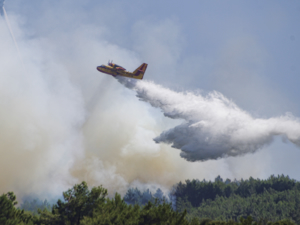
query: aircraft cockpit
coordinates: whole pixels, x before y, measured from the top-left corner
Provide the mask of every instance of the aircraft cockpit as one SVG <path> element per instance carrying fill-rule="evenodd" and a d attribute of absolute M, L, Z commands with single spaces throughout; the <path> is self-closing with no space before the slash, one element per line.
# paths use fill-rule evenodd
<path fill-rule="evenodd" d="M 121 69 L 122 70 L 126 70 L 126 69 L 119 65 L 109 62 L 108 65 L 114 68 Z"/>

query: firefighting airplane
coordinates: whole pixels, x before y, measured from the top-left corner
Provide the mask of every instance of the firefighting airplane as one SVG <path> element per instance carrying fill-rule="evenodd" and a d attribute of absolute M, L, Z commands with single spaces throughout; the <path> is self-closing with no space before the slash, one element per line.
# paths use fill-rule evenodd
<path fill-rule="evenodd" d="M 118 76 L 123 76 L 131 78 L 139 79 L 143 79 L 144 74 L 146 70 L 148 64 L 144 63 L 133 72 L 132 73 L 125 70 L 125 68 L 111 62 L 108 62 L 108 65 L 102 65 L 97 67 L 97 70 L 103 73 L 105 73 L 114 76 L 114 77 L 120 75 Z"/>

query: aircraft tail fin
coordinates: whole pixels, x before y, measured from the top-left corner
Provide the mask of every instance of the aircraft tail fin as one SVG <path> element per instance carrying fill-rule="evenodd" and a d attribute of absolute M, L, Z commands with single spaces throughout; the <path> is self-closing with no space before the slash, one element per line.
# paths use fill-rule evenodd
<path fill-rule="evenodd" d="M 148 64 L 144 63 L 141 65 L 141 66 L 136 69 L 133 73 L 135 77 L 133 78 L 139 79 L 143 79 L 144 74 L 147 68 Z"/>

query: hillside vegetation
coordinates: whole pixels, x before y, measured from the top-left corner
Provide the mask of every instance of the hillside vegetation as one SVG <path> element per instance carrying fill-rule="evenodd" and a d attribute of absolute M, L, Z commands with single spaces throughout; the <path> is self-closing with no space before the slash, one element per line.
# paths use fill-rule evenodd
<path fill-rule="evenodd" d="M 0 225 L 60 225 L 125 224 L 175 224 L 179 225 L 232 224 L 248 225 L 253 224 L 300 224 L 300 183 L 284 175 L 276 177 L 272 176 L 266 180 L 253 179 L 237 181 L 224 180 L 218 176 L 214 182 L 209 181 L 187 180 L 183 183 L 176 184 L 168 197 L 159 189 L 153 194 L 148 190 L 143 192 L 137 189 L 129 189 L 123 199 L 117 192 L 113 198 L 108 198 L 106 189 L 100 186 L 89 189 L 85 181 L 77 185 L 63 193 L 63 200 L 59 200 L 51 206 L 47 201 L 26 201 L 21 204 L 21 209 L 17 208 L 16 196 L 11 192 L 0 196 Z"/>
<path fill-rule="evenodd" d="M 221 177 L 217 177 L 214 182 L 201 181 L 195 180 L 186 180 L 185 183 L 179 183 L 176 187 L 174 193 L 176 197 L 176 205 L 177 211 L 182 212 L 186 209 L 188 213 L 186 217 L 191 218 L 195 217 L 200 218 L 209 218 L 209 219 L 226 221 L 230 220 L 239 221 L 239 218 L 250 216 L 256 221 L 276 221 L 286 219 L 294 220 L 298 224 L 300 224 L 300 183 L 286 176 L 272 176 L 266 180 L 254 179 L 251 176 L 249 180 L 231 181 L 228 179 L 224 181 Z"/>

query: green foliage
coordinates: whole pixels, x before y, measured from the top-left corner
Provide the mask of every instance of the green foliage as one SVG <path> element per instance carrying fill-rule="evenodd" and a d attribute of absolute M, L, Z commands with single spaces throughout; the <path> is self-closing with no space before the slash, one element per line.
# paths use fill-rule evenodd
<path fill-rule="evenodd" d="M 116 193 L 114 199 L 107 199 L 105 204 L 101 207 L 94 210 L 92 216 L 84 218 L 81 224 L 86 225 L 99 224 L 97 225 L 108 224 L 106 225 L 113 224 L 138 224 L 135 222 L 139 219 L 138 218 L 140 207 L 137 205 L 133 206 L 129 205 L 127 205 L 120 195 Z"/>
<path fill-rule="evenodd" d="M 116 193 L 114 198 L 111 199 L 107 198 L 107 190 L 101 187 L 92 188 L 90 192 L 86 183 L 82 181 L 82 183 L 63 193 L 64 201 L 58 200 L 57 204 L 52 207 L 52 211 L 50 212 L 45 209 L 43 210 L 39 210 L 40 218 L 34 223 L 38 224 L 61 225 L 65 224 L 72 225 L 85 225 L 100 224 L 98 225 L 111 224 L 166 224 L 187 225 L 188 223 L 185 217 L 186 212 L 181 213 L 173 210 L 171 205 L 165 202 L 161 203 L 158 199 L 153 202 L 150 201 L 141 208 L 138 204 L 132 205 L 128 205 L 120 195 Z M 159 191 L 157 195 L 162 195 Z"/>
<path fill-rule="evenodd" d="M 273 174 L 271 177 L 266 180 L 255 179 L 251 177 L 247 180 L 235 181 L 231 182 L 228 178 L 224 183 L 223 180 L 219 175 L 215 180 L 215 182 L 207 181 L 192 180 L 192 181 L 186 179 L 185 184 L 181 182 L 177 184 L 175 192 L 177 199 L 185 199 L 192 204 L 193 207 L 199 207 L 203 200 L 209 199 L 214 200 L 217 196 L 228 197 L 234 194 L 238 195 L 242 197 L 248 197 L 254 194 L 262 194 L 266 188 L 266 190 L 272 189 L 279 192 L 287 190 L 295 189 L 300 191 L 300 183 L 288 177 L 283 175 L 275 177 Z"/>
<path fill-rule="evenodd" d="M 47 200 L 41 201 L 38 199 L 34 199 L 30 201 L 28 200 L 26 200 L 21 204 L 20 209 L 30 212 L 34 215 L 38 215 L 38 210 L 43 210 L 45 209 L 49 211 L 51 210 L 51 206 L 49 202 Z"/>
<path fill-rule="evenodd" d="M 159 204 L 156 200 L 154 204 L 150 202 L 143 207 L 140 213 L 139 223 L 137 223 L 141 225 L 143 224 L 147 225 L 154 224 L 158 224 L 187 225 L 189 224 L 185 217 L 186 215 L 186 210 L 182 213 L 177 212 L 172 209 L 171 204 L 168 204 L 164 202 L 163 204 Z"/>
<path fill-rule="evenodd" d="M 63 192 L 64 201 L 58 200 L 57 204 L 52 207 L 52 211 L 51 213 L 46 210 L 39 211 L 40 215 L 40 219 L 41 223 L 48 224 L 62 224 L 79 225 L 81 220 L 86 216 L 91 216 L 94 210 L 101 208 L 104 203 L 106 199 L 107 194 L 107 190 L 101 186 L 92 188 L 90 192 L 86 183 L 87 182 L 82 182 L 81 184 L 77 185 L 65 192 Z"/>
<path fill-rule="evenodd" d="M 190 220 L 194 217 L 200 218 L 208 218 L 214 220 L 228 221 L 231 220 L 238 222 L 240 218 L 245 218 L 250 215 L 256 222 L 263 221 L 267 221 L 271 222 L 280 221 L 286 219 L 291 219 L 300 225 L 300 186 L 298 182 L 282 175 L 277 177 L 273 176 L 266 180 L 252 179 L 231 182 L 228 178 L 224 183 L 221 177 L 216 178 L 215 182 L 206 182 L 205 180 L 201 182 L 196 180 L 191 181 L 187 180 L 185 184 L 181 183 L 177 185 L 175 194 L 177 198 L 176 203 L 177 210 L 182 212 L 185 208 L 188 212 L 187 218 Z"/>
<path fill-rule="evenodd" d="M 273 174 L 272 176 L 266 180 L 261 180 L 250 177 L 249 180 L 241 181 L 239 186 L 235 192 L 235 194 L 237 194 L 243 197 L 248 197 L 252 195 L 253 194 L 260 194 L 264 192 L 264 190 L 267 190 L 272 189 L 276 191 L 281 192 L 286 190 L 290 190 L 295 189 L 300 190 L 300 183 L 295 181 L 295 180 L 289 178 L 289 176 L 285 176 L 283 175 L 275 177 Z"/>
<path fill-rule="evenodd" d="M 193 180 L 178 184 L 173 194 L 176 198 L 177 212 L 172 208 L 171 204 L 166 202 L 162 191 L 158 189 L 154 195 L 148 190 L 142 193 L 137 189 L 130 189 L 123 200 L 117 192 L 112 199 L 107 197 L 107 190 L 100 186 L 89 189 L 84 181 L 63 193 L 63 200 L 58 200 L 50 210 L 48 202 L 41 204 L 37 201 L 25 202 L 20 206 L 30 211 L 38 209 L 38 216 L 34 216 L 31 212 L 22 210 L 16 208 L 16 196 L 11 192 L 0 196 L 0 224 L 7 225 L 92 225 L 96 224 L 103 225 L 123 224 L 136 225 L 148 224 L 193 225 L 291 225 L 296 223 L 300 224 L 300 192 L 299 183 L 284 176 L 272 176 L 266 180 L 252 179 L 231 182 L 228 178 L 225 182 L 220 176 L 211 182 Z M 136 204 L 128 204 L 128 199 Z"/>
<path fill-rule="evenodd" d="M 24 224 L 28 224 L 29 222 L 32 218 L 32 216 L 24 213 L 24 210 L 20 210 L 15 208 L 16 203 L 17 205 L 16 198 L 16 197 L 13 192 L 8 192 L 7 194 L 3 194 L 0 198 L 0 224 L 3 225 L 11 225 Z"/>
<path fill-rule="evenodd" d="M 195 218 L 194 218 L 190 224 L 197 225 L 265 225 L 294 225 L 296 224 L 289 220 L 283 220 L 274 222 L 262 221 L 257 222 L 253 220 L 254 219 L 250 216 L 249 216 L 246 218 L 241 217 L 239 221 L 235 221 L 231 220 L 227 221 L 222 221 L 207 219 L 202 219 L 199 223 L 199 220 Z"/>
<path fill-rule="evenodd" d="M 176 187 L 175 194 L 178 201 L 182 200 L 187 201 L 191 203 L 192 207 L 198 207 L 201 203 L 204 200 L 209 199 L 213 200 L 218 196 L 229 196 L 238 188 L 238 184 L 234 182 L 227 184 L 219 180 L 215 182 L 210 182 L 212 181 L 206 182 L 205 180 L 201 182 L 197 180 L 186 180 L 186 182 L 184 185 L 181 181 Z"/>
<path fill-rule="evenodd" d="M 155 199 L 157 199 L 161 202 L 166 202 L 168 201 L 166 196 L 164 196 L 164 194 L 160 188 L 157 189 L 154 195 L 147 189 L 146 191 L 142 192 L 137 188 L 130 188 L 127 192 L 124 197 L 125 202 L 132 205 L 137 204 L 141 206 L 143 206 L 149 202 L 150 200 L 153 204 L 155 201 Z"/>

